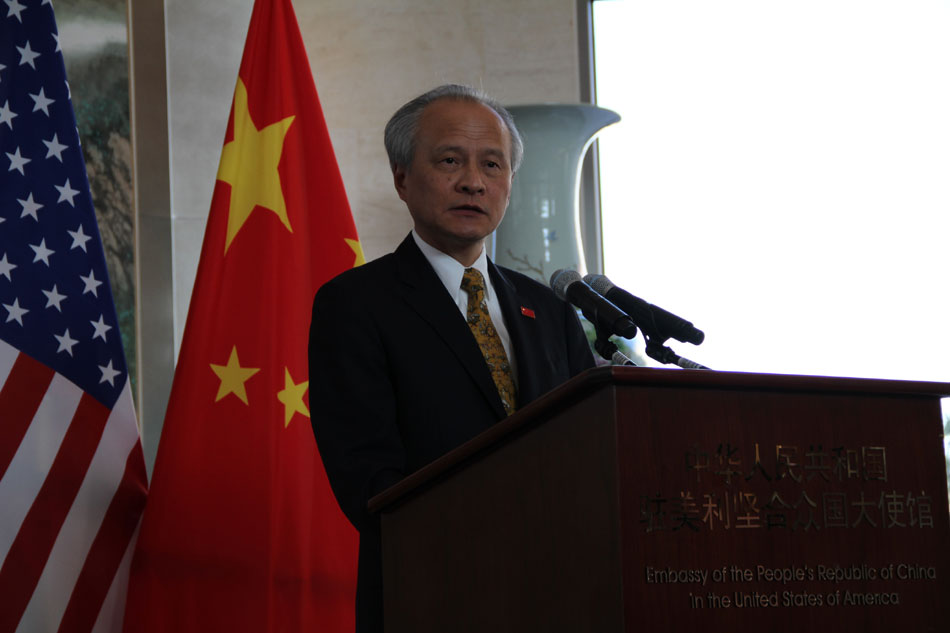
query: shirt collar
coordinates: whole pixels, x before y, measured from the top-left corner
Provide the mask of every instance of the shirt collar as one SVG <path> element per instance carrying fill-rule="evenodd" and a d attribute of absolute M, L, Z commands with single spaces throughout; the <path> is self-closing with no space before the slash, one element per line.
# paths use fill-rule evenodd
<path fill-rule="evenodd" d="M 413 228 L 411 233 L 415 242 L 442 282 L 451 296 L 455 297 L 460 290 L 463 275 L 466 267 L 459 263 L 456 259 L 425 242 Z M 486 300 L 493 301 L 493 289 L 488 272 L 486 251 L 483 247 L 479 256 L 471 267 L 480 271 L 486 281 Z"/>

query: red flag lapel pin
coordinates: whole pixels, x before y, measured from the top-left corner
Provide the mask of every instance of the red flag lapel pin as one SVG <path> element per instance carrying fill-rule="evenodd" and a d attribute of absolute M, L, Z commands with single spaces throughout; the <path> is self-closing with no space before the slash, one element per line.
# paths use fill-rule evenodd
<path fill-rule="evenodd" d="M 521 306 L 520 311 L 522 315 L 535 320 L 536 316 L 534 310 L 523 306 Z"/>

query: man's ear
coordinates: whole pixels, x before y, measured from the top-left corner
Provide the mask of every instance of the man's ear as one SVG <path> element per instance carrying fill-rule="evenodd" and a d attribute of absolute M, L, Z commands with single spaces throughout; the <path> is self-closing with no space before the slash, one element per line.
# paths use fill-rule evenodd
<path fill-rule="evenodd" d="M 399 165 L 393 165 L 392 169 L 394 186 L 400 198 L 404 201 L 406 201 L 406 187 L 405 182 L 407 174 L 406 169 Z"/>

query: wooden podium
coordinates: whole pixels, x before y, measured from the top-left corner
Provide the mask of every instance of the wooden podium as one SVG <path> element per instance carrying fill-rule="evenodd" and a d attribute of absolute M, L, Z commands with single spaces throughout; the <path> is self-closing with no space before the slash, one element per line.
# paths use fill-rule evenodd
<path fill-rule="evenodd" d="M 385 633 L 715 631 L 945 631 L 950 629 L 950 523 L 939 398 L 950 395 L 950 384 L 630 368 L 592 369 L 373 499 L 370 507 L 382 514 Z"/>

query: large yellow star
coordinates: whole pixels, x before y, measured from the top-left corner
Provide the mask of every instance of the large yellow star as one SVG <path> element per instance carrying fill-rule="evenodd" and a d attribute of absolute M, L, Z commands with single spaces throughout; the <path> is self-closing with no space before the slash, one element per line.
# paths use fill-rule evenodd
<path fill-rule="evenodd" d="M 232 393 L 247 405 L 248 401 L 244 383 L 252 376 L 261 370 L 260 369 L 240 366 L 236 346 L 233 346 L 227 366 L 210 364 L 211 368 L 221 381 L 215 401 L 219 401 L 227 395 Z"/>
<path fill-rule="evenodd" d="M 359 266 L 365 263 L 365 258 L 360 241 L 347 238 L 343 238 L 350 248 L 354 251 L 355 257 L 353 267 Z"/>
<path fill-rule="evenodd" d="M 271 211 L 276 215 L 289 232 L 293 232 L 288 218 L 278 170 L 285 136 L 295 117 L 291 116 L 260 129 L 252 121 L 248 108 L 248 97 L 246 88 L 242 80 L 238 78 L 234 99 L 234 139 L 223 147 L 217 179 L 231 184 L 231 192 L 225 252 L 254 209 L 258 205 Z"/>
<path fill-rule="evenodd" d="M 284 404 L 285 412 L 285 428 L 289 425 L 294 413 L 300 413 L 309 419 L 310 415 L 309 410 L 303 401 L 303 397 L 308 388 L 309 381 L 305 381 L 299 384 L 295 384 L 292 378 L 288 368 L 285 367 L 285 388 L 277 393 L 277 397 L 280 402 Z"/>

